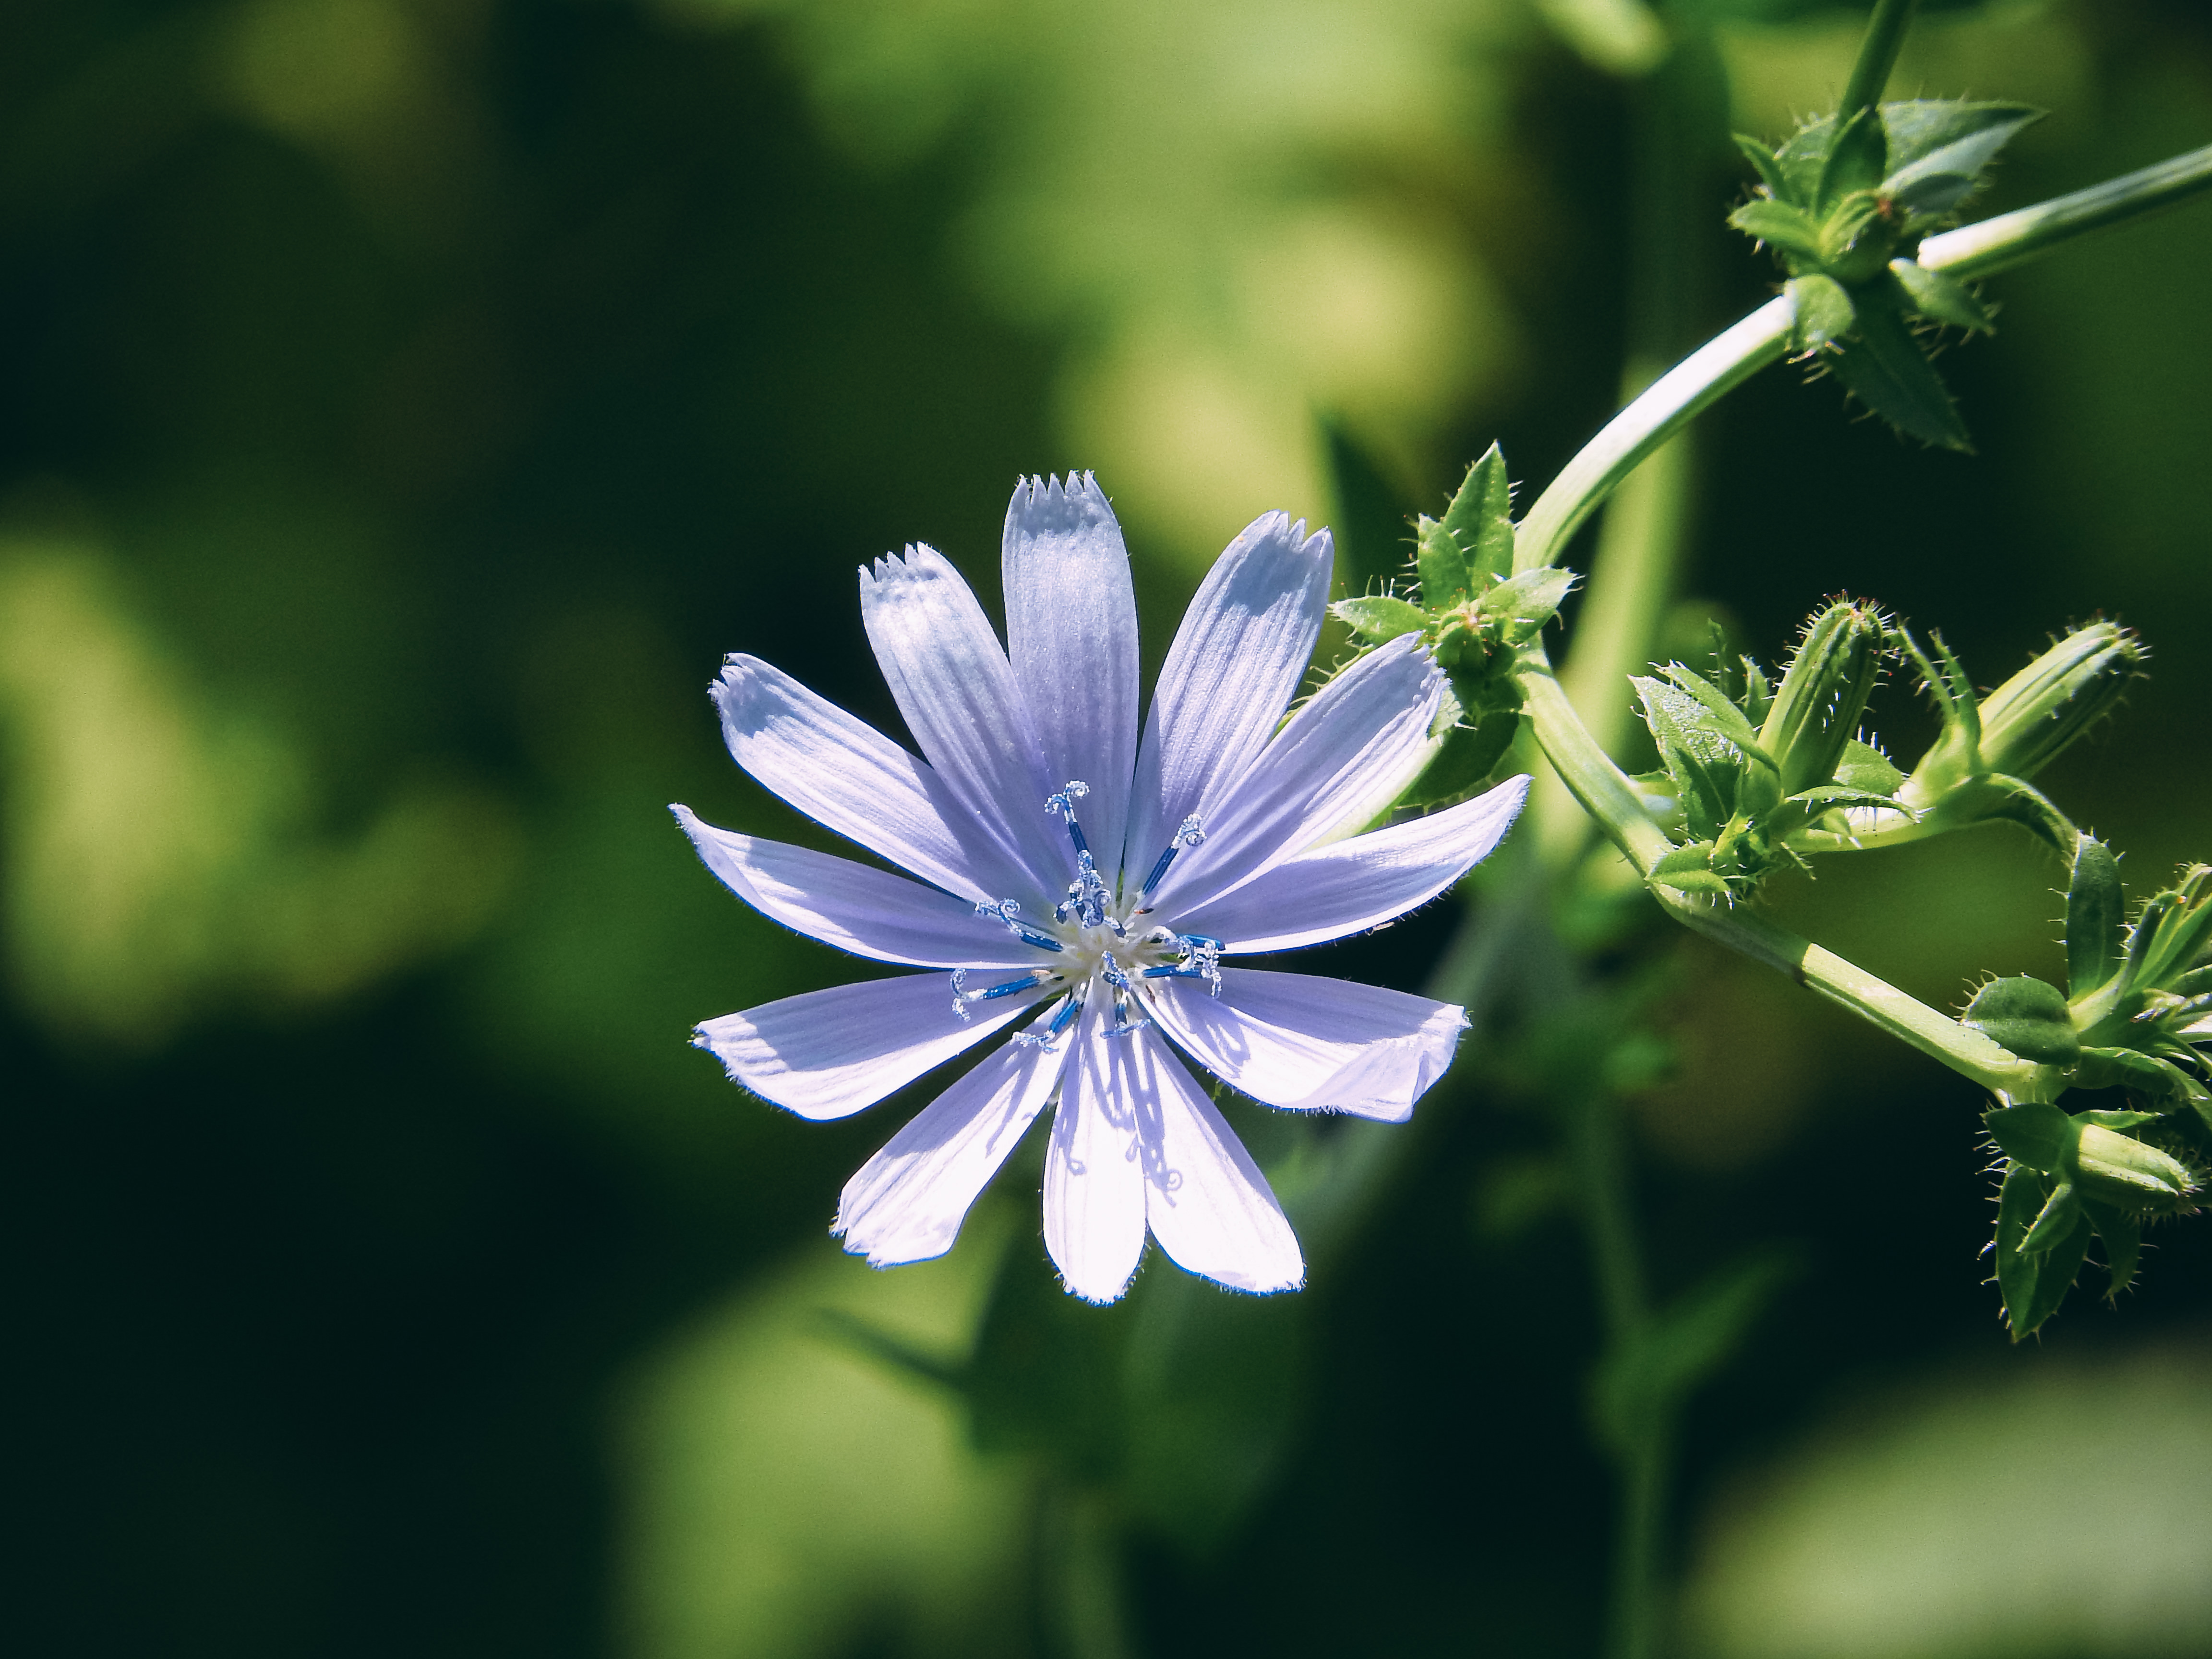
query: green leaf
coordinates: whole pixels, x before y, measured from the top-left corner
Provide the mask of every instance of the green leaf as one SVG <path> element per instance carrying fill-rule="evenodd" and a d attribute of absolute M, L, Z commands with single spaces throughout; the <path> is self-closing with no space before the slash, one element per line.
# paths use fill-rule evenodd
<path fill-rule="evenodd" d="M 1485 715 L 1478 725 L 1457 725 L 1448 730 L 1437 752 L 1401 799 L 1402 805 L 1425 806 L 1440 805 L 1457 800 L 1484 783 L 1502 761 L 1516 732 L 1521 717 L 1513 712 L 1497 712 Z"/>
<path fill-rule="evenodd" d="M 2078 842 L 2069 884 L 2065 937 L 2070 1000 L 2080 1000 L 2101 988 L 2118 973 L 2125 957 L 2124 894 L 2117 859 L 2105 843 L 2084 835 Z"/>
<path fill-rule="evenodd" d="M 1889 137 L 1890 170 L 1878 185 L 1882 194 L 1916 215 L 1948 213 L 1976 189 L 1984 171 L 2008 141 L 2042 113 L 2031 106 L 2014 103 L 1913 100 L 1885 106 L 1882 113 Z"/>
<path fill-rule="evenodd" d="M 2048 1200 L 2021 1240 L 2017 1249 L 2024 1255 L 2040 1255 L 2072 1237 L 2085 1218 L 2072 1183 L 2061 1178 L 2051 1188 Z"/>
<path fill-rule="evenodd" d="M 1745 763 L 1735 746 L 1712 729 L 1710 714 L 1705 705 L 1664 681 L 1636 676 L 1631 680 L 1641 697 L 1644 719 L 1658 748 L 1662 762 L 1680 793 L 1686 823 L 1693 836 L 1706 842 L 1717 836 L 1733 814 L 1737 782 Z"/>
<path fill-rule="evenodd" d="M 1989 312 L 1966 286 L 1943 272 L 1929 270 L 1910 260 L 1894 259 L 1888 268 L 1914 310 L 1936 322 L 1967 331 L 1993 331 L 1993 322 Z"/>
<path fill-rule="evenodd" d="M 1790 185 L 1771 149 L 1762 141 L 1741 134 L 1732 137 L 1738 149 L 1754 167 L 1765 187 L 1773 198 L 1792 206 L 1803 205 L 1791 200 Z"/>
<path fill-rule="evenodd" d="M 1979 811 L 1981 818 L 2015 823 L 2039 837 L 2063 857 L 2070 857 L 2080 834 L 2056 805 L 2031 786 L 2016 778 L 1993 774 L 1987 780 L 1989 786 L 2001 792 Z"/>
<path fill-rule="evenodd" d="M 1443 523 L 1468 558 L 1473 580 L 1469 590 L 1479 587 L 1485 576 L 1501 580 L 1511 574 L 1514 553 L 1514 531 L 1510 518 L 1511 490 L 1501 448 L 1495 443 L 1471 466 L 1448 508 Z"/>
<path fill-rule="evenodd" d="M 1820 257 L 1820 226 L 1800 210 L 1779 199 L 1760 198 L 1740 205 L 1729 215 L 1729 223 L 1743 233 L 1785 253 L 1795 262 L 1817 263 Z"/>
<path fill-rule="evenodd" d="M 1785 288 L 1796 309 L 1791 343 L 1793 351 L 1800 354 L 1834 345 L 1850 331 L 1856 321 L 1856 309 L 1847 290 L 1832 277 L 1815 272 L 1795 277 Z"/>
<path fill-rule="evenodd" d="M 1432 611 L 1446 610 L 1466 601 L 1474 585 L 1468 559 L 1457 538 L 1439 522 L 1422 515 L 1418 520 L 1418 565 L 1423 607 Z"/>
<path fill-rule="evenodd" d="M 2054 1175 L 2068 1164 L 2078 1137 L 2078 1128 L 2072 1119 L 2057 1106 L 2046 1103 L 2031 1103 L 1992 1109 L 1984 1115 L 1984 1124 L 1992 1140 L 2010 1159 L 2047 1175 Z"/>
<path fill-rule="evenodd" d="M 1816 201 L 1835 124 L 1832 117 L 1823 117 L 1800 128 L 1775 154 L 1775 162 L 1787 185 L 1788 199 L 1809 205 Z"/>
<path fill-rule="evenodd" d="M 1502 636 L 1508 643 L 1519 645 L 1535 636 L 1554 617 L 1575 581 L 1575 572 L 1558 567 L 1545 567 L 1522 573 L 1498 585 L 1482 596 L 1478 609 L 1481 614 L 1503 619 Z"/>
<path fill-rule="evenodd" d="M 1905 781 L 1904 775 L 1882 751 L 1855 738 L 1845 744 L 1844 756 L 1834 775 L 1837 784 L 1881 797 L 1893 796 Z"/>
<path fill-rule="evenodd" d="M 1690 843 L 1663 856 L 1653 867 L 1650 880 L 1691 896 L 1721 901 L 1728 900 L 1733 892 L 1724 878 L 1712 871 L 1710 860 L 1714 847 L 1710 840 Z"/>
<path fill-rule="evenodd" d="M 1826 216 L 1848 195 L 1875 189 L 1888 170 L 1888 138 L 1880 112 L 1869 106 L 1856 112 L 1837 135 L 1826 152 L 1814 198 L 1814 212 L 1818 216 Z"/>
<path fill-rule="evenodd" d="M 2029 1254 L 2020 1248 L 2030 1228 L 2049 1203 L 2054 1183 L 2024 1164 L 2014 1164 L 2008 1170 L 2002 1186 L 1996 1244 L 1997 1279 L 2011 1334 L 2015 1342 L 2032 1334 L 2055 1312 L 2072 1285 L 2085 1256 L 2092 1230 L 2087 1216 L 2079 1216 L 2071 1233 L 2046 1251 Z"/>
<path fill-rule="evenodd" d="M 1389 595 L 1375 595 L 1336 601 L 1329 610 L 1363 639 L 1378 644 L 1409 633 L 1419 632 L 1427 627 L 1430 618 L 1422 609 L 1405 600 Z"/>
<path fill-rule="evenodd" d="M 2079 1200 L 2096 1234 L 2105 1247 L 2109 1279 L 2106 1297 L 2114 1298 L 2133 1281 L 2141 1257 L 2142 1219 L 2123 1209 L 2085 1197 Z"/>
<path fill-rule="evenodd" d="M 2030 976 L 1995 979 L 1978 991 L 1962 1018 L 1962 1023 L 1978 1030 L 2014 1054 L 2040 1064 L 2069 1065 L 2080 1056 L 2080 1043 L 2063 996 L 2055 987 Z"/>
<path fill-rule="evenodd" d="M 1709 723 L 1743 753 L 1765 757 L 1755 731 L 1741 708 L 1721 688 L 1681 664 L 1669 664 L 1662 672 L 1668 679 L 1698 701 L 1706 711 Z M 1746 668 L 1752 666 L 1746 659 Z"/>
<path fill-rule="evenodd" d="M 1849 391 L 1903 433 L 1929 444 L 1972 453 L 1972 442 L 1942 381 L 1926 360 L 1901 318 L 1883 307 L 1863 304 L 1859 308 L 1859 331 L 1831 361 Z"/>

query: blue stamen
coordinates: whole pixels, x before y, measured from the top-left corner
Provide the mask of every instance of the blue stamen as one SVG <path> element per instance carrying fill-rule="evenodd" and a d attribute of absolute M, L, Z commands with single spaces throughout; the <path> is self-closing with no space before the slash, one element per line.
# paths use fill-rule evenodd
<path fill-rule="evenodd" d="M 1056 918 L 1066 922 L 1073 914 L 1085 927 L 1097 927 L 1105 924 L 1107 907 L 1112 896 L 1099 874 L 1093 856 L 1085 849 L 1078 853 L 1079 878 L 1069 884 L 1066 900 L 1055 908 Z"/>
<path fill-rule="evenodd" d="M 1072 842 L 1079 857 L 1088 854 L 1088 844 L 1078 821 L 1074 802 L 1091 793 L 1088 784 L 1079 780 L 1070 780 L 1062 790 L 1048 797 L 1045 805 L 1048 812 L 1063 817 Z"/>
<path fill-rule="evenodd" d="M 1048 1048 L 1052 1043 L 1082 1010 L 1084 1004 L 1080 996 L 1070 995 L 1042 1036 L 1031 1030 L 1018 1033 L 1014 1040 L 1019 1045 Z"/>
<path fill-rule="evenodd" d="M 1140 897 L 1149 896 L 1158 886 L 1181 850 L 1202 843 L 1206 837 L 1201 818 L 1194 813 L 1184 819 L 1166 848 L 1162 852 L 1141 890 Z"/>
<path fill-rule="evenodd" d="M 1037 948 L 1056 952 L 1064 949 L 1062 943 L 1040 932 L 1020 920 L 1020 905 L 1017 900 L 1010 898 L 996 902 L 977 901 L 973 904 L 976 917 L 998 921 L 1024 942 Z"/>
<path fill-rule="evenodd" d="M 1224 947 L 1223 941 L 1203 935 L 1188 934 L 1176 936 L 1176 942 L 1182 949 L 1176 963 L 1158 965 L 1141 970 L 1143 978 L 1200 978 L 1208 984 L 1209 994 L 1218 997 L 1222 987 L 1219 957 Z"/>

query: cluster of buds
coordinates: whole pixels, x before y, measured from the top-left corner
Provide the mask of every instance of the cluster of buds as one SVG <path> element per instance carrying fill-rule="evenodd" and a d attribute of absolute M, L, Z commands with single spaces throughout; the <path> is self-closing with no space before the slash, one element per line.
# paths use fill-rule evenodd
<path fill-rule="evenodd" d="M 1648 798 L 1665 803 L 1679 845 L 1653 870 L 1653 881 L 1686 894 L 1728 902 L 1747 893 L 1778 866 L 1801 861 L 1796 842 L 1821 827 L 1841 835 L 1850 811 L 1902 812 L 1894 793 L 1904 779 L 1884 755 L 1856 734 L 1889 647 L 1889 624 L 1877 607 L 1838 598 L 1810 619 L 1777 688 L 1756 662 L 1717 647 L 1711 678 L 1678 664 L 1632 681 L 1664 769 L 1639 780 Z"/>
<path fill-rule="evenodd" d="M 1762 192 L 1731 214 L 1730 223 L 1774 251 L 1790 273 L 1798 349 L 1831 364 L 1850 391 L 1910 436 L 1965 450 L 1968 437 L 1947 390 L 1912 337 L 1909 319 L 1918 317 L 1970 331 L 1990 328 L 1990 315 L 1972 292 L 1955 280 L 1908 257 L 1925 233 L 1947 222 L 1978 187 L 1997 153 L 2039 112 L 2019 104 L 1910 100 L 1809 123 L 1776 150 L 1743 136 L 1736 142 L 1760 174 Z"/>
<path fill-rule="evenodd" d="M 1500 766 L 1518 728 L 1521 696 L 1511 673 L 1519 653 L 1555 616 L 1575 580 L 1571 571 L 1550 566 L 1513 574 L 1514 537 L 1506 465 L 1495 444 L 1473 465 L 1440 521 L 1424 515 L 1416 520 L 1418 586 L 1411 595 L 1390 592 L 1340 600 L 1331 609 L 1365 645 L 1377 645 L 1407 634 L 1419 634 L 1449 678 L 1449 689 L 1432 730 L 1431 757 L 1401 802 L 1419 807 L 1456 800 L 1483 785 Z"/>
<path fill-rule="evenodd" d="M 2069 820 L 2027 781 L 2110 712 L 2139 672 L 2145 653 L 2131 632 L 2103 620 L 2071 631 L 1989 696 L 1978 697 L 1957 658 L 1935 636 L 1932 654 L 1867 602 L 1838 599 L 1812 617 L 1777 690 L 1754 662 L 1717 648 L 1715 673 L 1703 676 L 1677 663 L 1634 682 L 1663 770 L 1638 780 L 1650 799 L 1662 805 L 1679 846 L 1653 872 L 1653 880 L 1684 893 L 1729 901 L 1749 893 L 1770 873 L 1815 853 L 1850 851 L 2000 820 L 2021 823 L 2070 860 L 2081 836 Z M 1939 737 L 1906 775 L 1857 731 L 1886 656 L 1900 649 L 1916 664 L 1942 721 Z"/>
<path fill-rule="evenodd" d="M 2050 1316 L 2076 1275 L 2092 1233 L 2105 1243 L 2113 1294 L 2134 1277 L 2143 1220 L 2183 1209 L 2201 1183 L 2180 1156 L 2212 1149 L 2212 1066 L 2203 1049 L 2212 1042 L 2212 866 L 2190 866 L 2128 921 L 2117 859 L 2101 841 L 2078 836 L 2067 894 L 2067 991 L 2031 977 L 1999 979 L 1982 988 L 1966 1010 L 1965 1023 L 2049 1072 L 2051 1093 L 2069 1088 L 2124 1090 L 2130 1109 L 2068 1115 L 2041 1103 L 2002 1107 L 1988 1115 L 1990 1133 L 2007 1158 L 1996 1247 L 2000 1288 L 2015 1334 L 2026 1334 Z"/>

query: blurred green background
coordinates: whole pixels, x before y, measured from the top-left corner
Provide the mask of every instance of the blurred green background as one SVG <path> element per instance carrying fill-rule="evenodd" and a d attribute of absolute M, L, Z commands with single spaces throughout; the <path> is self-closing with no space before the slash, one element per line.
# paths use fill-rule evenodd
<path fill-rule="evenodd" d="M 1613 1520 L 1583 1403 L 1598 1329 L 1573 1230 L 1526 1195 L 1542 1131 L 1511 1075 L 1469 1054 L 1357 1215 L 1312 1225 L 1313 1287 L 1274 1304 L 1222 1296 L 1152 1259 L 1128 1304 L 1099 1313 L 1059 1296 L 1018 1159 L 946 1261 L 872 1275 L 826 1237 L 837 1187 L 920 1097 L 816 1127 L 741 1097 L 684 1040 L 691 1022 L 856 972 L 747 913 L 699 868 L 664 804 L 755 832 L 811 836 L 725 758 L 703 690 L 724 651 L 751 650 L 896 731 L 857 622 L 854 567 L 912 538 L 945 549 L 995 605 L 996 527 L 1017 473 L 1096 467 L 1130 532 L 1152 666 L 1203 562 L 1264 508 L 1339 522 L 1351 572 L 1390 562 L 1390 514 L 1434 504 L 1492 437 L 1540 484 L 1610 410 L 1626 353 L 1709 331 L 1765 295 L 1771 273 L 1719 223 L 1743 185 L 1721 121 L 1775 137 L 1835 94 L 1859 18 L 1758 0 L 1679 7 L 1714 116 L 1674 168 L 1693 209 L 1664 317 L 1630 292 L 1650 24 L 1624 0 L 29 0 L 0 12 L 0 1110 L 9 1328 L 7 1644 L 33 1655 L 827 1656 L 1593 1651 Z M 1972 1089 L 1735 961 L 1686 946 L 1666 1016 L 1678 1069 L 1636 1109 L 1659 1287 L 1772 1242 L 1800 1272 L 1691 1419 L 1679 1506 L 1690 1650 L 1791 1656 L 2212 1655 L 2212 1233 L 2172 1227 L 2118 1313 L 2081 1296 L 2038 1345 L 2009 1350 L 1978 1255 L 1991 1213 Z M 2047 784 L 2148 878 L 2209 852 L 2212 210 L 2197 209 L 2072 250 L 2000 282 L 2001 333 L 1943 358 L 1982 453 L 1923 453 L 1788 370 L 1770 371 L 1704 423 L 1687 582 L 1770 659 L 1820 596 L 1847 586 L 1939 626 L 1990 684 L 2067 621 L 2114 610 L 2148 634 L 2155 675 Z M 2212 20 L 2178 0 L 1942 9 L 1907 48 L 1896 91 L 2027 98 L 2057 112 L 2014 148 L 1994 205 L 2029 201 L 2212 139 Z M 2057 872 L 1995 830 L 1838 866 L 1774 901 L 1822 942 L 1946 1007 L 1978 972 L 2050 970 Z M 1457 921 L 1441 908 L 1307 966 L 1418 987 Z M 1330 1139 L 1237 1117 L 1291 1202 Z M 972 1376 L 965 1395 L 871 1351 L 901 1344 Z M 1928 723 L 1897 684 L 1881 727 L 1908 754 Z M 1324 422 L 1364 460 L 1357 481 L 1331 469 Z"/>

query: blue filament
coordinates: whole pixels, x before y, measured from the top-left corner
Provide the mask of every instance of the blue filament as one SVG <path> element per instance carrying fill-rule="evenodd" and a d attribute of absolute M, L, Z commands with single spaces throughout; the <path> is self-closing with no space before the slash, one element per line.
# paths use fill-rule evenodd
<path fill-rule="evenodd" d="M 1162 880 L 1181 850 L 1201 844 L 1206 836 L 1201 819 L 1196 813 L 1185 817 L 1168 845 L 1162 852 L 1141 890 L 1140 897 L 1148 897 Z"/>
<path fill-rule="evenodd" d="M 974 910 L 977 917 L 998 921 L 1024 942 L 1037 948 L 1056 952 L 1064 949 L 1063 944 L 1020 921 L 1020 906 L 1018 901 L 1009 898 L 995 902 L 975 901 Z"/>
<path fill-rule="evenodd" d="M 1048 797 L 1045 805 L 1048 812 L 1060 817 L 1064 820 L 1072 842 L 1080 859 L 1089 854 L 1087 841 L 1078 821 L 1074 801 L 1090 793 L 1089 784 L 1079 780 L 1070 780 L 1062 790 Z"/>

